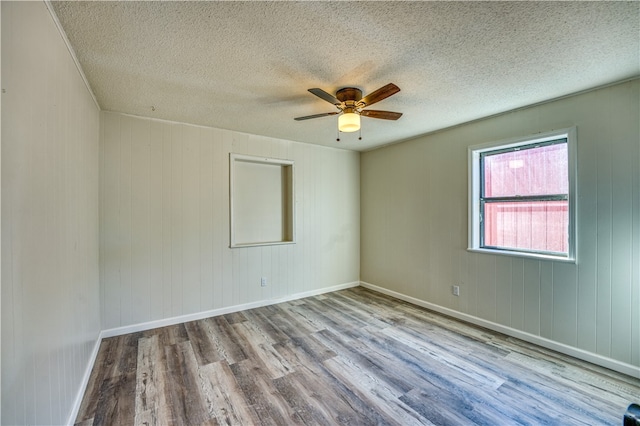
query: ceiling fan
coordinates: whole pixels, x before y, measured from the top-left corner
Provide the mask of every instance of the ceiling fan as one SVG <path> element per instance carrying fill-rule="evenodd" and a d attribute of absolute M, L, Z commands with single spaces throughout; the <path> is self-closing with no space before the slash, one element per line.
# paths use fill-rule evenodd
<path fill-rule="evenodd" d="M 339 115 L 339 120 L 338 127 L 341 132 L 353 132 L 360 129 L 360 116 L 390 120 L 398 120 L 402 115 L 402 113 L 388 111 L 374 110 L 366 110 L 365 108 L 387 98 L 400 91 L 399 87 L 392 83 L 390 83 L 362 98 L 362 91 L 357 88 L 349 87 L 343 88 L 337 91 L 335 97 L 319 88 L 308 89 L 308 91 L 322 99 L 336 106 L 339 111 L 311 115 L 294 118 L 298 121 L 334 115 Z"/>

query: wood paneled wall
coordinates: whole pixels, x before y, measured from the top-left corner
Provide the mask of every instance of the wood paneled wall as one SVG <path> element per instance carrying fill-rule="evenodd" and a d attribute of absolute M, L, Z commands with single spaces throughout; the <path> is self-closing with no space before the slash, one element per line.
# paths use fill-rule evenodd
<path fill-rule="evenodd" d="M 101 274 L 103 328 L 107 329 L 265 300 L 359 281 L 359 153 L 256 136 L 223 130 L 133 117 L 115 113 L 103 112 L 101 123 Z M 229 249 L 229 154 L 234 153 L 295 160 L 295 167 L 296 244 Z M 267 278 L 268 286 L 260 287 L 261 276 Z"/>
<path fill-rule="evenodd" d="M 44 2 L 1 2 L 2 28 L 2 281 L 1 289 L 2 424 L 65 424 L 70 416 L 100 331 L 98 246 L 99 130 L 99 111 L 86 87 Z"/>
<path fill-rule="evenodd" d="M 624 83 L 468 124 L 403 143 L 364 153 L 361 158 L 361 276 L 363 281 L 431 303 L 635 366 L 640 367 L 640 204 L 640 80 Z M 578 126 L 578 228 L 577 265 L 467 252 L 467 146 L 569 127 Z M 451 285 L 460 285 L 460 297 L 452 296 Z"/>

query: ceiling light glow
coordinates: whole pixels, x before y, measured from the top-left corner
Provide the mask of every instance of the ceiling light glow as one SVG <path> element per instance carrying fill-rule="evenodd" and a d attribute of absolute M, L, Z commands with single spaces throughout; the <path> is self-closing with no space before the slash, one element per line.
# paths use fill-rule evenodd
<path fill-rule="evenodd" d="M 354 132 L 360 130 L 360 115 L 356 113 L 352 112 L 346 112 L 339 116 L 338 121 L 338 127 L 341 132 Z"/>

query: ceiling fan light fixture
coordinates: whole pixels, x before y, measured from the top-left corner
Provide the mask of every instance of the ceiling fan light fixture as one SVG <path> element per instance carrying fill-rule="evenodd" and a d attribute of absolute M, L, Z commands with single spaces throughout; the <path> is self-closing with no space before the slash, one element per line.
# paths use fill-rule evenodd
<path fill-rule="evenodd" d="M 338 125 L 339 131 L 344 132 L 354 132 L 360 130 L 360 115 L 354 112 L 345 112 L 339 116 L 338 121 Z"/>

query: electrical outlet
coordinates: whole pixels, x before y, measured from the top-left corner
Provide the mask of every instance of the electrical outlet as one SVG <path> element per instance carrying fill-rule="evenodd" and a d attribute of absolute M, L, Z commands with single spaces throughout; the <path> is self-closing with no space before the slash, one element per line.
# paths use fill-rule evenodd
<path fill-rule="evenodd" d="M 267 285 L 267 278 L 265 277 L 261 277 L 261 287 L 266 287 Z"/>
<path fill-rule="evenodd" d="M 454 296 L 459 296 L 460 294 L 460 287 L 456 285 L 452 286 L 452 292 Z"/>

